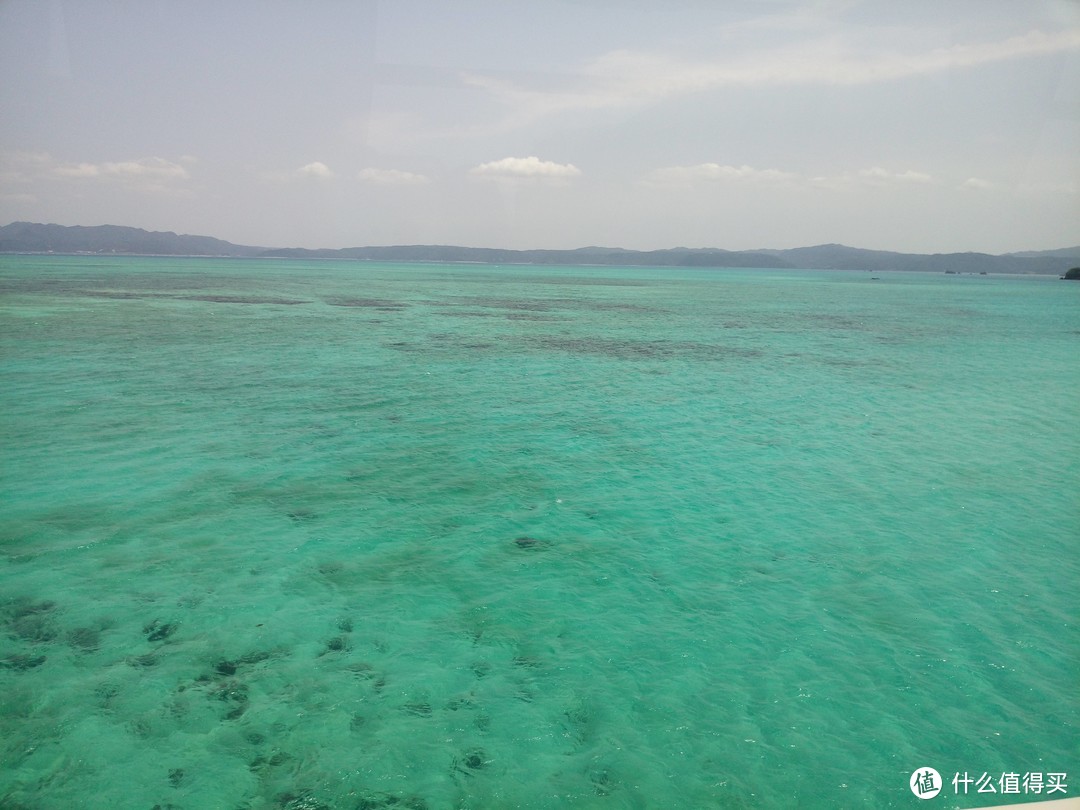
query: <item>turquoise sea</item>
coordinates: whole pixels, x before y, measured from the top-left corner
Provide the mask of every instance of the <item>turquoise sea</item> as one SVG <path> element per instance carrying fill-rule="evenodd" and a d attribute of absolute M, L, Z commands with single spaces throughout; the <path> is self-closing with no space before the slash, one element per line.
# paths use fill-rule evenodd
<path fill-rule="evenodd" d="M 1068 796 L 1080 795 L 1080 495 L 1080 285 L 1054 279 L 841 272 L 388 264 L 210 259 L 6 256 L 0 269 L 0 808 L 46 810 L 371 810 L 375 808 L 785 808 L 978 807 L 1063 796 L 954 793 L 953 774 L 1067 773 Z M 934 767 L 948 783 L 938 798 L 922 803 L 908 786 L 913 770 Z"/>

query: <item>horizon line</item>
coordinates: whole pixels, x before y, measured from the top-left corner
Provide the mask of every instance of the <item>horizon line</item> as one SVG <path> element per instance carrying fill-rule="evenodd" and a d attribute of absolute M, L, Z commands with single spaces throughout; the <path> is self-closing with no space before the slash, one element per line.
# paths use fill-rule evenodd
<path fill-rule="evenodd" d="M 633 253 L 646 253 L 684 251 L 693 252 L 714 252 L 738 254 L 776 253 L 817 248 L 832 247 L 871 252 L 917 256 L 981 255 L 1005 257 L 1026 253 L 1042 253 L 1075 250 L 1080 257 L 1080 244 L 1051 248 L 1025 249 L 1000 253 L 991 253 L 973 249 L 929 252 L 910 252 L 902 250 L 858 247 L 838 242 L 824 242 L 787 248 L 762 247 L 746 249 L 734 249 L 711 246 L 689 247 L 685 245 L 645 249 L 591 244 L 570 248 L 513 248 L 428 242 L 354 245 L 338 248 L 329 247 L 273 246 L 242 244 L 218 237 L 202 234 L 152 230 L 135 226 L 106 223 L 95 225 L 65 225 L 53 222 L 44 223 L 25 220 L 15 220 L 0 228 L 22 225 L 67 228 L 122 228 L 146 233 L 208 239 L 224 242 L 234 247 L 270 251 L 298 250 L 313 251 L 341 251 L 380 248 L 457 248 L 469 250 L 495 250 L 518 253 L 533 252 L 573 252 L 587 250 L 604 250 Z"/>

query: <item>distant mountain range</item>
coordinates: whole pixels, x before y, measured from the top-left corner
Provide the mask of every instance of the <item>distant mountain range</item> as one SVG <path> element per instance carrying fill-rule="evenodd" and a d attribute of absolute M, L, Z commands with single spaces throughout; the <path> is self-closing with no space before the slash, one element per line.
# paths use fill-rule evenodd
<path fill-rule="evenodd" d="M 209 237 L 160 232 L 110 225 L 88 227 L 16 222 L 0 228 L 0 253 L 68 253 L 318 259 L 340 259 L 365 261 L 436 262 L 464 262 L 502 264 L 650 266 L 669 267 L 718 267 L 886 271 L 891 270 L 957 273 L 1058 274 L 1080 264 L 1080 247 L 994 255 L 979 253 L 915 254 L 859 249 L 836 244 L 781 250 L 730 251 L 714 248 L 676 248 L 648 251 L 601 247 L 586 247 L 570 250 L 514 250 L 432 245 L 358 247 L 339 249 L 272 248 L 244 246 Z"/>

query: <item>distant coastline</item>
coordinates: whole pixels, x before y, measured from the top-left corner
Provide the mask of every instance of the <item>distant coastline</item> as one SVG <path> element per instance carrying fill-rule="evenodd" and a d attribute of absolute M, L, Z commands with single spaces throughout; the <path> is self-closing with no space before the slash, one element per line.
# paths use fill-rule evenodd
<path fill-rule="evenodd" d="M 306 259 L 569 266 L 626 266 L 891 271 L 912 271 L 966 274 L 1060 275 L 1080 263 L 1080 247 L 997 255 L 969 252 L 938 254 L 917 254 L 861 249 L 835 244 L 778 250 L 729 251 L 717 248 L 678 248 L 644 251 L 604 247 L 585 247 L 569 250 L 516 250 L 438 245 L 371 246 L 337 249 L 275 248 L 239 245 L 211 237 L 151 231 L 123 226 L 74 226 L 19 222 L 0 227 L 0 254 L 51 254 Z"/>

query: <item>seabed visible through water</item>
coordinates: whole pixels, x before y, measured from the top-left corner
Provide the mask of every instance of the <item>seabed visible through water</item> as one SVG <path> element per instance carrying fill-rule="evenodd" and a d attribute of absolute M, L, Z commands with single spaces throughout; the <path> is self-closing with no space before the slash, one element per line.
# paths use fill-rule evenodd
<path fill-rule="evenodd" d="M 477 808 L 911 807 L 910 774 L 925 765 L 944 774 L 1077 771 L 1077 719 L 1080 430 L 1075 420 L 1080 378 L 1080 289 L 1049 279 L 829 272 L 450 266 L 208 259 L 0 256 L 0 807 L 42 810 Z M 1003 799 L 972 794 L 936 800 L 944 807 L 985 807 Z"/>

